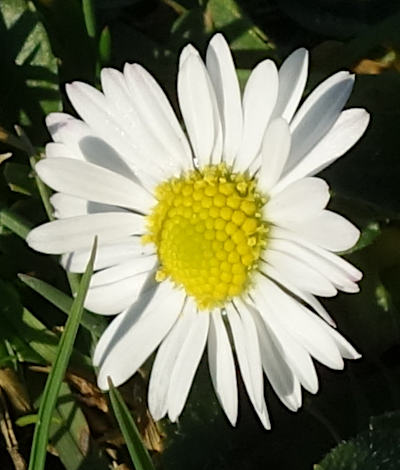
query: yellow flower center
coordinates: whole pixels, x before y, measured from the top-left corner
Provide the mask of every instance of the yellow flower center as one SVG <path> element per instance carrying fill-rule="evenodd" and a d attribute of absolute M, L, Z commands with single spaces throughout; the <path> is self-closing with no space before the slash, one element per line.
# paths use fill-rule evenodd
<path fill-rule="evenodd" d="M 261 209 L 267 200 L 256 189 L 256 181 L 245 174 L 234 173 L 225 164 L 207 166 L 200 171 L 194 170 L 178 178 L 173 178 L 158 185 L 156 192 L 157 203 L 148 217 L 148 232 L 143 239 L 144 243 L 151 242 L 156 245 L 160 264 L 160 268 L 156 275 L 158 281 L 169 278 L 195 299 L 200 309 L 210 309 L 223 306 L 225 302 L 235 296 L 242 294 L 249 286 L 251 272 L 256 269 L 267 238 L 268 224 L 261 219 Z"/>

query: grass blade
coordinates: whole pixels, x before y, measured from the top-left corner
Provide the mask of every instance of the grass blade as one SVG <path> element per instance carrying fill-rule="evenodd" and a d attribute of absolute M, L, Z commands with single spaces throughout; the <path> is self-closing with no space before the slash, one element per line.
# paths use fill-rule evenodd
<path fill-rule="evenodd" d="M 149 454 L 142 441 L 138 430 L 129 410 L 123 400 L 119 392 L 114 387 L 109 377 L 110 391 L 109 389 L 110 398 L 113 409 L 115 415 L 125 440 L 127 447 L 136 470 L 154 470 L 155 468 Z"/>
<path fill-rule="evenodd" d="M 35 167 L 36 163 L 40 160 L 40 156 L 37 153 L 34 147 L 29 138 L 22 127 L 16 124 L 15 129 L 17 134 L 26 147 L 29 160 L 31 167 L 34 171 L 34 177 L 36 185 L 49 220 L 53 220 L 53 209 L 50 200 L 51 190 L 41 180 L 36 172 Z"/>
<path fill-rule="evenodd" d="M 19 279 L 32 289 L 65 313 L 69 314 L 74 300 L 69 296 L 55 287 L 35 277 L 23 274 L 18 274 Z M 107 319 L 102 316 L 93 314 L 90 312 L 84 309 L 81 321 L 82 326 L 98 338 L 101 335 L 108 324 Z"/>
<path fill-rule="evenodd" d="M 88 288 L 93 269 L 94 262 L 97 244 L 97 240 L 95 240 L 89 262 L 81 281 L 77 296 L 74 301 L 59 344 L 56 358 L 46 383 L 38 415 L 39 415 L 38 423 L 35 428 L 29 465 L 29 470 L 43 470 L 46 458 L 49 429 L 61 384 L 64 377 L 73 347 L 74 342 L 78 329 L 83 310 L 83 304 Z"/>
<path fill-rule="evenodd" d="M 7 228 L 23 239 L 25 239 L 29 232 L 32 228 L 32 223 L 23 217 L 12 211 L 13 210 L 3 209 L 0 213 L 0 226 L 3 226 Z"/>

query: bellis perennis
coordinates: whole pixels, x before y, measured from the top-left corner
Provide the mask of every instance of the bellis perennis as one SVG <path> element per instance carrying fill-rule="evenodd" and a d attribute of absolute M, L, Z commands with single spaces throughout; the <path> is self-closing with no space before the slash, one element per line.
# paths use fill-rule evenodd
<path fill-rule="evenodd" d="M 307 79 L 308 52 L 300 48 L 290 55 L 278 70 L 272 60 L 261 61 L 250 74 L 241 96 L 232 56 L 223 35 L 216 34 L 208 45 L 205 63 L 190 44 L 182 50 L 176 86 L 185 131 L 160 86 L 144 68 L 137 64 L 126 64 L 123 72 L 106 68 L 101 73 L 102 92 L 79 81 L 67 86 L 68 96 L 81 120 L 60 112 L 49 115 L 46 123 L 54 142 L 47 144 L 46 157 L 35 166 L 40 178 L 57 192 L 51 198 L 57 220 L 31 230 L 27 242 L 34 250 L 61 255 L 64 268 L 77 274 L 85 270 L 94 236 L 98 235 L 99 247 L 85 307 L 101 315 L 116 315 L 98 342 L 93 361 L 99 367 L 98 386 L 107 390 L 109 376 L 117 386 L 129 379 L 152 353 L 157 350 L 150 378 L 148 398 L 150 412 L 156 420 L 167 415 L 174 422 L 182 412 L 201 357 L 207 347 L 210 373 L 217 397 L 230 422 L 235 425 L 238 413 L 237 376 L 234 355 L 250 400 L 264 427 L 271 427 L 264 396 L 263 372 L 279 399 L 291 410 L 297 410 L 302 404 L 302 387 L 314 394 L 318 389 L 318 379 L 312 358 L 333 369 L 343 369 L 343 358 L 354 359 L 360 355 L 335 329 L 333 321 L 315 296 L 332 297 L 339 291 L 357 293 L 361 272 L 334 253 L 352 248 L 360 232 L 343 217 L 326 209 L 330 196 L 327 183 L 314 175 L 345 153 L 363 134 L 370 118 L 364 109 L 342 110 L 352 90 L 354 77 L 347 72 L 338 72 L 317 86 L 299 106 Z"/>

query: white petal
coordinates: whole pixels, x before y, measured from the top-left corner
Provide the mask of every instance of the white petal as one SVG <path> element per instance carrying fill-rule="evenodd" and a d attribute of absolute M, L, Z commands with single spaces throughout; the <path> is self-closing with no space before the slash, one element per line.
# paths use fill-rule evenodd
<path fill-rule="evenodd" d="M 249 349 L 252 347 L 249 343 L 249 337 L 246 331 L 241 317 L 232 303 L 227 303 L 226 309 L 234 341 L 236 353 L 238 360 L 241 373 L 245 387 L 251 402 L 263 425 L 267 430 L 271 427 L 267 409 L 263 395 L 263 387 L 261 390 L 261 396 L 258 389 L 259 377 L 261 371 L 261 381 L 262 379 L 262 370 L 260 354 L 258 350 L 258 356 L 251 353 Z M 257 358 L 255 362 L 251 361 L 252 357 Z M 259 347 L 257 338 L 255 348 Z"/>
<path fill-rule="evenodd" d="M 155 204 L 155 198 L 143 189 L 143 188 L 132 181 L 118 174 L 94 164 L 73 159 L 64 158 L 50 159 L 40 160 L 36 165 L 35 168 L 41 179 L 49 186 L 53 189 L 67 194 L 91 201 L 113 205 L 137 210 L 141 212 L 148 213 Z"/>
<path fill-rule="evenodd" d="M 126 64 L 124 68 L 124 74 L 126 78 L 126 82 L 136 106 L 137 111 L 152 133 L 164 146 L 171 158 L 175 158 L 180 165 L 185 169 L 192 169 L 192 156 L 189 144 L 169 101 L 161 87 L 151 75 L 151 74 L 138 64 Z M 164 156 L 160 156 L 160 161 L 163 161 Z"/>
<path fill-rule="evenodd" d="M 291 150 L 284 173 L 286 173 L 294 168 L 300 161 L 328 132 L 338 118 L 351 92 L 354 82 L 354 77 L 346 72 L 339 72 L 326 80 L 315 89 L 305 101 L 295 116 L 290 126 L 292 134 L 292 145 Z"/>
<path fill-rule="evenodd" d="M 189 43 L 183 48 L 179 57 L 179 69 L 181 68 L 186 60 L 189 56 L 193 55 L 198 58 L 200 58 L 200 55 L 198 51 L 193 45 Z"/>
<path fill-rule="evenodd" d="M 336 252 L 344 251 L 349 249 L 355 245 L 359 237 L 360 233 L 358 229 L 346 219 L 340 215 L 324 209 L 323 211 L 302 223 L 292 224 L 289 229 L 308 241 L 328 250 Z"/>
<path fill-rule="evenodd" d="M 126 318 L 130 311 L 128 310 L 120 314 L 115 317 L 104 331 L 96 345 L 95 350 L 93 356 L 93 365 L 97 368 L 104 359 L 104 355 L 108 350 L 108 346 L 111 340 L 119 329 L 120 325 L 124 322 Z"/>
<path fill-rule="evenodd" d="M 282 273 L 277 270 L 271 265 L 261 261 L 260 264 L 259 271 L 277 283 L 282 286 L 290 292 L 295 296 L 302 300 L 315 310 L 315 312 L 319 315 L 328 323 L 335 328 L 336 325 L 334 321 L 326 310 L 316 297 L 308 292 L 306 292 L 300 289 L 287 279 Z"/>
<path fill-rule="evenodd" d="M 68 149 L 70 153 L 69 157 L 84 160 L 85 158 L 79 145 L 79 141 L 89 135 L 90 131 L 88 126 L 83 122 L 65 113 L 57 112 L 51 113 L 46 117 L 46 125 L 54 143 L 47 144 L 46 149 L 46 156 L 48 150 L 48 156 L 52 157 L 58 154 L 62 154 L 58 156 L 64 156 L 65 149 Z"/>
<path fill-rule="evenodd" d="M 159 182 L 161 177 L 159 167 L 158 169 L 148 160 L 144 160 L 140 154 L 138 157 L 138 150 L 133 143 L 129 132 L 126 128 L 122 128 L 117 119 L 117 113 L 111 109 L 110 105 L 103 94 L 94 88 L 84 83 L 78 82 L 74 82 L 66 86 L 66 91 L 71 102 L 78 113 L 89 125 L 95 132 L 103 137 L 105 141 L 117 151 L 126 162 L 128 162 L 140 179 L 147 182 L 146 186 L 149 187 L 150 181 L 153 185 Z"/>
<path fill-rule="evenodd" d="M 352 282 L 359 282 L 362 278 L 362 272 L 347 261 L 339 256 L 328 251 L 300 237 L 295 233 L 280 227 L 273 227 L 270 236 L 274 239 L 279 239 L 288 240 L 305 247 L 321 257 L 329 261 L 346 274 Z"/>
<path fill-rule="evenodd" d="M 290 54 L 279 69 L 279 93 L 275 109 L 273 115 L 276 117 L 280 116 L 288 122 L 290 122 L 295 112 L 303 94 L 307 78 L 308 70 L 308 50 L 301 48 Z"/>
<path fill-rule="evenodd" d="M 305 388 L 311 393 L 316 393 L 318 389 L 318 378 L 310 356 L 304 347 L 291 335 L 287 331 L 281 322 L 278 315 L 274 315 L 272 311 L 274 307 L 272 299 L 267 296 L 260 283 L 256 282 L 255 287 L 251 293 L 256 308 L 260 313 L 270 333 L 272 333 L 271 338 L 275 338 L 280 343 L 277 346 L 284 356 L 285 360 L 304 388 Z"/>
<path fill-rule="evenodd" d="M 73 151 L 63 143 L 51 142 L 47 143 L 45 149 L 45 153 L 47 158 L 56 158 L 60 157 L 65 158 L 77 158 L 77 157 Z"/>
<path fill-rule="evenodd" d="M 50 197 L 50 201 L 54 208 L 54 216 L 59 219 L 97 213 L 110 212 L 116 212 L 127 213 L 127 210 L 108 204 L 106 204 L 90 201 L 62 193 L 55 193 Z"/>
<path fill-rule="evenodd" d="M 283 118 L 277 118 L 272 121 L 268 127 L 265 133 L 262 144 L 262 160 L 260 170 L 258 176 L 260 188 L 268 194 L 270 190 L 276 183 L 280 177 L 290 151 L 291 140 L 291 136 L 288 124 Z"/>
<path fill-rule="evenodd" d="M 253 318 L 251 307 L 246 304 L 240 297 L 234 300 L 234 304 L 239 314 L 241 320 L 244 336 L 247 357 L 252 384 L 252 389 L 255 403 L 257 409 L 262 409 L 264 401 L 264 386 L 260 353 L 260 349 L 256 327 Z"/>
<path fill-rule="evenodd" d="M 200 57 L 194 54 L 190 54 L 183 63 L 178 72 L 178 93 L 179 103 L 182 114 L 195 156 L 201 166 L 211 163 L 211 158 L 220 127 L 219 119 L 216 115 L 216 111 L 217 107 L 216 100 L 207 71 Z"/>
<path fill-rule="evenodd" d="M 175 322 L 182 308 L 184 297 L 184 292 L 174 288 L 165 280 L 156 289 L 145 294 L 129 309 L 125 317 L 109 340 L 102 356 L 98 378 L 98 386 L 104 390 L 108 389 L 107 377 L 111 377 L 114 385 L 118 386 L 131 377 L 156 348 L 166 335 Z"/>
<path fill-rule="evenodd" d="M 120 174 L 135 181 L 137 180 L 130 167 L 110 144 L 106 142 L 90 128 L 87 124 L 64 113 L 51 113 L 46 118 L 46 123 L 55 143 L 46 144 L 46 155 L 51 158 L 55 157 L 74 158 L 87 161 L 108 169 Z"/>
<path fill-rule="evenodd" d="M 88 201 L 80 198 L 60 193 L 55 193 L 50 197 L 50 201 L 54 209 L 54 216 L 59 219 L 64 218 L 71 217 L 88 214 Z M 104 207 L 107 207 L 110 212 L 110 206 L 104 204 Z"/>
<path fill-rule="evenodd" d="M 156 255 L 150 256 L 136 257 L 114 266 L 95 273 L 91 278 L 88 292 L 85 301 L 85 307 L 93 312 L 105 315 L 114 315 L 124 310 L 136 301 L 139 295 L 151 288 L 154 288 L 155 280 L 155 270 L 158 264 Z"/>
<path fill-rule="evenodd" d="M 238 171 L 245 171 L 260 150 L 263 137 L 275 106 L 278 93 L 278 73 L 275 64 L 270 60 L 264 60 L 257 65 L 253 70 L 247 81 L 243 97 L 243 110 L 244 118 L 242 144 L 235 160 L 235 169 Z"/>
<path fill-rule="evenodd" d="M 155 271 L 148 271 L 142 273 L 123 278 L 114 282 L 97 286 L 90 287 L 86 296 L 84 306 L 89 310 L 98 314 L 105 315 L 114 315 L 123 311 L 132 305 L 141 296 L 150 289 L 153 289 L 156 284 L 155 277 Z"/>
<path fill-rule="evenodd" d="M 354 108 L 343 111 L 340 115 L 335 123 L 329 131 L 297 165 L 282 178 L 275 190 L 279 191 L 294 181 L 309 175 L 313 175 L 318 173 L 344 154 L 357 142 L 364 133 L 369 123 L 369 114 L 363 109 Z"/>
<path fill-rule="evenodd" d="M 259 281 L 264 292 L 264 296 L 269 298 L 274 307 L 270 309 L 270 313 L 278 317 L 279 321 L 286 330 L 315 358 L 328 367 L 335 369 L 342 369 L 344 365 L 342 358 L 335 343 L 325 329 L 321 327 L 322 321 L 314 315 L 308 313 L 306 308 L 283 291 L 274 283 L 264 277 L 260 276 Z"/>
<path fill-rule="evenodd" d="M 317 105 L 321 106 L 325 101 L 325 104 L 329 104 L 336 99 L 342 102 L 336 94 L 342 91 L 347 90 L 347 86 L 352 86 L 355 77 L 346 71 L 340 71 L 330 76 L 324 80 L 309 94 L 292 120 L 290 127 L 292 132 L 299 126 L 302 121 L 313 109 Z"/>
<path fill-rule="evenodd" d="M 118 151 L 125 158 L 129 161 L 131 154 L 134 149 L 131 144 L 129 136 L 127 131 L 121 128 L 110 108 L 105 96 L 98 90 L 85 83 L 79 82 L 75 82 L 66 85 L 66 93 L 75 109 L 84 121 L 96 132 L 100 135 Z"/>
<path fill-rule="evenodd" d="M 333 284 L 316 270 L 294 256 L 290 254 L 268 248 L 265 253 L 264 256 L 265 261 L 272 266 L 299 289 L 319 296 L 328 297 L 336 295 L 337 291 Z"/>
<path fill-rule="evenodd" d="M 171 421 L 175 422 L 181 413 L 185 404 L 196 371 L 204 350 L 206 342 L 209 326 L 209 312 L 197 312 L 194 320 L 183 345 L 176 360 L 174 368 L 171 375 L 170 386 L 168 392 L 168 415 Z"/>
<path fill-rule="evenodd" d="M 332 282 L 335 286 L 337 288 L 345 292 L 353 293 L 359 291 L 358 287 L 346 274 L 346 273 L 335 264 L 325 258 L 306 248 L 298 244 L 291 241 L 279 239 L 271 239 L 268 245 L 273 249 L 283 252 L 285 252 L 297 258 L 315 269 Z"/>
<path fill-rule="evenodd" d="M 359 359 L 361 356 L 355 349 L 339 332 L 332 328 L 323 321 L 317 318 L 308 310 L 304 310 L 304 313 L 311 317 L 315 321 L 328 333 L 338 349 L 342 357 L 346 359 Z"/>
<path fill-rule="evenodd" d="M 293 411 L 297 411 L 301 406 L 302 400 L 300 383 L 296 376 L 292 371 L 285 359 L 285 355 L 278 340 L 274 337 L 272 332 L 261 318 L 257 312 L 253 313 L 254 322 L 256 322 L 260 348 L 263 369 L 274 391 L 278 397 L 286 407 Z"/>
<path fill-rule="evenodd" d="M 227 43 L 222 34 L 218 33 L 211 40 L 207 49 L 206 63 L 210 78 L 214 86 L 220 115 L 221 119 L 224 138 L 223 158 L 228 164 L 232 164 L 240 145 L 242 133 L 242 120 L 243 122 L 241 99 L 239 84 L 231 52 Z"/>
<path fill-rule="evenodd" d="M 263 209 L 265 217 L 277 225 L 287 226 L 294 222 L 302 222 L 322 211 L 328 203 L 330 198 L 329 187 L 327 183 L 320 178 L 312 177 L 307 177 L 293 183 L 277 194 L 273 190 L 270 192 L 271 198 Z"/>
<path fill-rule="evenodd" d="M 167 412 L 167 406 L 168 390 L 170 386 L 171 375 L 176 361 L 183 344 L 195 318 L 196 312 L 186 304 L 176 323 L 160 346 L 152 367 L 149 384 L 148 399 L 149 409 L 151 414 L 155 420 L 161 419 Z"/>
<path fill-rule="evenodd" d="M 116 265 L 125 261 L 126 259 L 135 257 L 136 258 L 147 255 L 154 254 L 154 246 L 150 244 L 143 245 L 140 237 L 130 237 L 123 240 L 109 244 L 99 244 L 94 265 L 94 271 Z M 90 258 L 91 250 L 81 250 L 63 255 L 61 263 L 66 270 L 73 272 L 83 273 Z"/>
<path fill-rule="evenodd" d="M 157 256 L 155 255 L 148 256 L 136 257 L 132 259 L 127 259 L 123 262 L 117 265 L 95 272 L 92 276 L 90 282 L 90 287 L 97 287 L 118 281 L 142 273 L 148 272 L 154 269 L 157 263 Z"/>
<path fill-rule="evenodd" d="M 334 341 L 339 351 L 343 358 L 348 359 L 353 359 L 353 360 L 361 358 L 361 354 L 357 352 L 355 348 L 340 334 L 335 330 L 329 327 L 324 323 L 322 323 L 322 326 L 327 329 L 327 330 Z"/>
<path fill-rule="evenodd" d="M 60 254 L 91 247 L 96 235 L 100 243 L 116 241 L 129 235 L 140 234 L 144 234 L 144 218 L 138 214 L 128 213 L 116 213 L 105 213 L 93 214 L 62 219 L 46 223 L 32 230 L 28 235 L 26 240 L 29 246 L 34 249 L 41 252 L 51 254 Z"/>
<path fill-rule="evenodd" d="M 230 342 L 219 310 L 211 313 L 211 318 L 208 339 L 208 359 L 210 372 L 215 391 L 220 403 L 229 420 L 232 425 L 236 424 L 238 409 L 238 396 L 235 367 Z"/>
<path fill-rule="evenodd" d="M 101 80 L 102 86 L 107 103 L 107 109 L 115 121 L 126 134 L 132 148 L 131 155 L 135 160 L 135 165 L 155 175 L 157 179 L 161 179 L 166 176 L 178 175 L 182 169 L 182 165 L 175 157 L 170 155 L 170 149 L 165 147 L 165 143 L 161 142 L 156 134 L 153 134 L 147 123 L 147 119 L 140 116 L 138 112 L 140 108 L 134 98 L 133 100 L 124 75 L 115 69 L 106 68 L 101 71 Z M 158 118 L 152 117 L 153 121 Z"/>

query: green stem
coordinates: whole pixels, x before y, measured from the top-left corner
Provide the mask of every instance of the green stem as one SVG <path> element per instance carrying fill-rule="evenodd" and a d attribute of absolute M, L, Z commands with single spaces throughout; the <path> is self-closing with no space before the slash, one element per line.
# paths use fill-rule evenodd
<path fill-rule="evenodd" d="M 83 0 L 82 3 L 83 13 L 87 32 L 89 37 L 93 39 L 96 37 L 96 21 L 95 8 L 94 1 L 92 0 Z"/>

